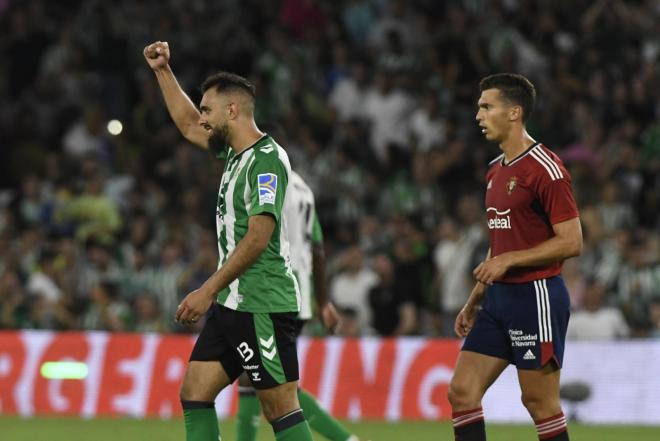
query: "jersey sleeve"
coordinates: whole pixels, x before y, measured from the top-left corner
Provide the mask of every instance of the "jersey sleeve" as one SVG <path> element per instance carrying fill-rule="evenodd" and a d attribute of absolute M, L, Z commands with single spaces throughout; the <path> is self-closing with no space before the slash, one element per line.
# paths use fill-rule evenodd
<path fill-rule="evenodd" d="M 323 234 L 321 226 L 319 220 L 318 215 L 314 209 L 313 216 L 311 238 L 311 242 L 317 244 L 323 243 Z"/>
<path fill-rule="evenodd" d="M 537 185 L 537 195 L 551 224 L 555 224 L 569 220 L 579 216 L 576 202 L 573 195 L 570 175 L 562 166 L 562 178 L 553 179 L 546 174 L 542 174 Z"/>
<path fill-rule="evenodd" d="M 288 184 L 288 173 L 286 168 L 282 161 L 280 161 L 277 152 L 269 154 L 258 155 L 255 159 L 248 171 L 248 178 L 250 185 L 250 205 L 248 208 L 248 216 L 252 216 L 266 213 L 271 214 L 279 223 L 281 216 L 284 203 L 286 189 Z"/>

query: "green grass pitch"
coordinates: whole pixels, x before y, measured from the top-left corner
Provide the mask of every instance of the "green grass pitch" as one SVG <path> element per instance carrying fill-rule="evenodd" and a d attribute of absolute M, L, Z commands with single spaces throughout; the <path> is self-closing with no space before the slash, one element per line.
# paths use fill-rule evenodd
<path fill-rule="evenodd" d="M 183 422 L 177 419 L 173 420 L 97 419 L 84 420 L 73 418 L 26 418 L 0 416 L 0 441 L 136 441 L 141 440 L 176 441 L 184 441 Z M 379 441 L 449 441 L 453 440 L 450 423 L 416 422 L 395 423 L 375 422 L 364 422 L 354 423 L 348 422 L 347 425 L 364 440 Z M 570 424 L 569 428 L 572 441 L 660 441 L 660 427 L 618 426 L 597 426 Z M 487 426 L 488 441 L 532 441 L 537 440 L 533 425 L 507 425 L 491 424 Z M 234 441 L 234 425 L 231 421 L 221 421 L 220 425 L 223 441 Z M 263 421 L 258 434 L 258 441 L 274 440 L 270 426 Z M 315 435 L 315 440 L 324 440 L 321 436 Z"/>

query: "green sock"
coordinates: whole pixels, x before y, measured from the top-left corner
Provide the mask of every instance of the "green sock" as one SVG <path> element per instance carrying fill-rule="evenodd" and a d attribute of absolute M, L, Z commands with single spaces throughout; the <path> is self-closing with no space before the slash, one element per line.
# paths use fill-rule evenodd
<path fill-rule="evenodd" d="M 277 441 L 313 441 L 312 434 L 303 414 L 302 409 L 297 409 L 273 421 L 270 421 Z"/>
<path fill-rule="evenodd" d="M 332 441 L 347 441 L 352 434 L 346 428 L 323 409 L 314 397 L 302 389 L 298 389 L 298 396 L 301 407 L 304 411 L 305 417 L 312 429 Z"/>
<path fill-rule="evenodd" d="M 236 422 L 236 441 L 255 441 L 258 427 L 260 423 L 261 415 L 261 406 L 254 390 L 253 389 L 249 392 L 239 389 L 239 405 Z"/>
<path fill-rule="evenodd" d="M 217 417 L 213 402 L 208 403 L 204 402 L 188 401 L 182 401 L 186 436 L 186 441 L 218 441 L 220 437 Z"/>

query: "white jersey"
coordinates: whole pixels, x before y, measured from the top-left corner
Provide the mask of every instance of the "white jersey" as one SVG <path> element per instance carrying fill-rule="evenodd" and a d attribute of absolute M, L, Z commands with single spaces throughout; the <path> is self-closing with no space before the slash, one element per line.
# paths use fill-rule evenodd
<path fill-rule="evenodd" d="M 300 319 L 306 320 L 312 318 L 312 302 L 313 282 L 312 278 L 313 266 L 312 246 L 314 242 L 322 242 L 322 236 L 316 215 L 314 195 L 312 191 L 299 174 L 292 170 L 285 198 L 283 210 L 288 222 L 288 231 L 290 247 L 291 264 L 298 281 L 301 293 L 301 307 L 299 315 Z"/>

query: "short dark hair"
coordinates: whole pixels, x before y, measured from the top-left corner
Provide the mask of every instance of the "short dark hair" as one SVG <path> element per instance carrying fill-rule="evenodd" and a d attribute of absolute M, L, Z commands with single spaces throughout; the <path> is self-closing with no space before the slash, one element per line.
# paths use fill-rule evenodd
<path fill-rule="evenodd" d="M 498 73 L 486 77 L 481 80 L 479 84 L 480 92 L 490 89 L 499 89 L 504 100 L 516 105 L 520 105 L 523 110 L 523 122 L 526 121 L 533 111 L 535 105 L 536 95 L 536 90 L 534 85 L 524 75 L 509 73 Z"/>
<path fill-rule="evenodd" d="M 221 71 L 210 76 L 202 83 L 201 88 L 202 93 L 204 93 L 211 88 L 215 88 L 217 92 L 234 91 L 241 91 L 249 95 L 253 100 L 256 95 L 256 87 L 249 81 L 247 79 L 236 74 Z"/>

